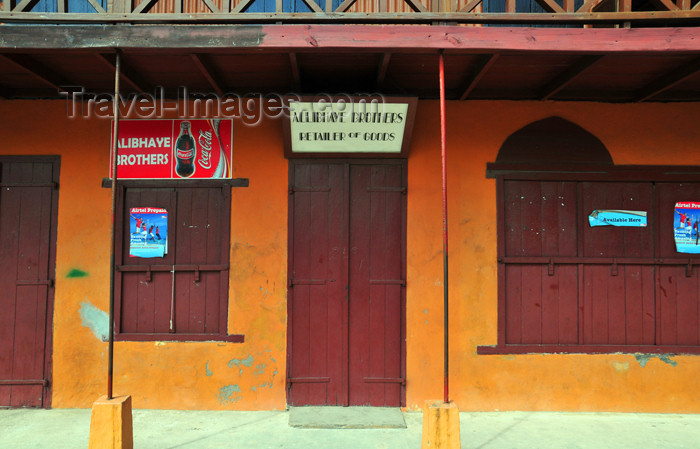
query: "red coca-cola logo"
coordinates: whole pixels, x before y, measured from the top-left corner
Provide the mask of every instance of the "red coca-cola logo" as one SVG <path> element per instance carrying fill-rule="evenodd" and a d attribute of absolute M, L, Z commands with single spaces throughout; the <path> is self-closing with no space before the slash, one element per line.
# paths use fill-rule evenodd
<path fill-rule="evenodd" d="M 212 135 L 211 131 L 199 130 L 199 136 L 198 141 L 201 151 L 201 155 L 199 159 L 199 164 L 202 168 L 207 169 L 211 169 L 211 163 L 210 156 L 211 158 Z"/>

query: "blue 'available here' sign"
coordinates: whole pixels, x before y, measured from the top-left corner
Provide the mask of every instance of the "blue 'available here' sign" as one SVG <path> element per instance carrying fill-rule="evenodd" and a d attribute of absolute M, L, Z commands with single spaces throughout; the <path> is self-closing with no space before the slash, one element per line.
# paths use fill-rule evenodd
<path fill-rule="evenodd" d="M 647 227 L 647 211 L 611 210 L 594 210 L 589 216 L 589 222 L 590 226 L 608 226 L 631 227 Z"/>

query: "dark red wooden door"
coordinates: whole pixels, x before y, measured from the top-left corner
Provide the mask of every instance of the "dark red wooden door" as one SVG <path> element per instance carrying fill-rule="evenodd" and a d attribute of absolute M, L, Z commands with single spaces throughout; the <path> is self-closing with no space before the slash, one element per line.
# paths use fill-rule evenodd
<path fill-rule="evenodd" d="M 1 174 L 0 187 L 0 317 L 0 406 L 27 407 L 49 406 L 50 348 L 54 263 L 58 163 L 57 159 L 33 158 L 0 160 Z"/>
<path fill-rule="evenodd" d="M 306 162 L 292 161 L 291 166 L 289 301 L 289 404 L 294 405 L 352 405 L 401 406 L 404 401 L 404 346 L 405 206 L 405 165 L 401 162 L 350 163 Z"/>

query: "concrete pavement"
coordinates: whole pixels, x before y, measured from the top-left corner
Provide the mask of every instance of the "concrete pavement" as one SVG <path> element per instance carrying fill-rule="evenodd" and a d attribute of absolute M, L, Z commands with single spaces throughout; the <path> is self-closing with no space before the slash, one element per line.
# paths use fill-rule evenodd
<path fill-rule="evenodd" d="M 134 443 L 135 449 L 210 449 L 249 448 L 253 449 L 284 448 L 317 449 L 419 449 L 421 444 L 422 414 L 418 412 L 404 412 L 406 429 L 315 429 L 295 428 L 288 425 L 289 413 L 284 411 L 239 412 L 145 410 L 137 409 L 133 411 Z M 541 448 L 624 449 L 655 448 L 700 449 L 700 415 L 587 413 L 527 412 L 460 413 L 462 449 L 534 449 Z M 0 409 L 0 449 L 86 449 L 89 443 L 90 409 Z"/>

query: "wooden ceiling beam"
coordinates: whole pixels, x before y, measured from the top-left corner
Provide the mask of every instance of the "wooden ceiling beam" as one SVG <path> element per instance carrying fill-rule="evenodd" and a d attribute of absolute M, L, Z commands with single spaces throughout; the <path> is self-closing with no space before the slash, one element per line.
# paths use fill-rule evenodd
<path fill-rule="evenodd" d="M 16 66 L 29 73 L 46 84 L 62 92 L 66 92 L 67 90 L 60 86 L 69 86 L 73 84 L 68 80 L 48 67 L 38 62 L 27 55 L 11 54 L 0 54 L 0 59 L 7 61 Z"/>
<path fill-rule="evenodd" d="M 207 80 L 210 85 L 219 96 L 223 96 L 224 92 L 222 88 L 224 85 L 219 76 L 217 71 L 213 67 L 213 65 L 207 55 L 203 54 L 190 54 L 190 56 L 200 72 Z"/>
<path fill-rule="evenodd" d="M 383 87 L 391 58 L 391 53 L 386 52 L 382 54 L 380 63 L 377 71 L 376 84 L 377 89 L 381 89 Z"/>
<path fill-rule="evenodd" d="M 465 86 L 459 100 L 465 100 L 474 89 L 479 82 L 498 59 L 499 54 L 495 53 L 493 54 L 482 55 L 472 69 L 463 84 Z"/>
<path fill-rule="evenodd" d="M 665 74 L 637 91 L 635 97 L 634 102 L 642 102 L 650 99 L 682 82 L 691 77 L 700 73 L 700 56 L 680 67 Z"/>
<path fill-rule="evenodd" d="M 296 91 L 296 93 L 301 93 L 301 76 L 297 56 L 293 51 L 289 53 L 290 66 L 292 78 L 292 89 Z"/>
<path fill-rule="evenodd" d="M 151 86 L 150 83 L 148 83 L 138 75 L 133 72 L 129 66 L 125 62 L 123 57 L 120 63 L 120 79 L 129 84 L 134 89 L 139 92 L 147 92 Z M 109 67 L 112 71 L 116 70 L 116 54 L 109 54 L 95 53 L 95 55 L 105 66 Z"/>
<path fill-rule="evenodd" d="M 603 55 L 591 55 L 587 56 L 584 56 L 547 84 L 540 89 L 540 100 L 547 100 L 563 89 L 589 68 L 603 58 Z"/>

